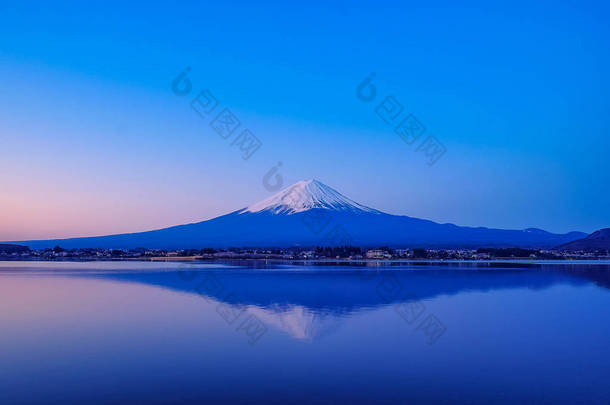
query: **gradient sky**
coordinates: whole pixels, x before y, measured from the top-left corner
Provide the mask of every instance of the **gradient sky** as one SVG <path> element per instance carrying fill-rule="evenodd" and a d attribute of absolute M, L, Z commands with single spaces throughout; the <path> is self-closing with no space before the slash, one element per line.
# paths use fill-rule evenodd
<path fill-rule="evenodd" d="M 0 240 L 85 236 L 146 230 L 207 219 L 248 205 L 272 194 L 262 186 L 262 177 L 279 161 L 286 186 L 301 179 L 316 178 L 359 202 L 387 212 L 464 225 L 509 228 L 539 227 L 553 232 L 590 231 L 610 226 L 610 185 L 609 135 L 610 7 L 603 1 L 530 1 L 525 2 L 451 1 L 413 2 L 211 2 L 174 4 L 157 2 L 84 4 L 80 2 L 0 3 Z M 188 65 L 194 94 L 206 87 L 264 143 L 261 149 L 247 161 L 188 106 L 191 97 L 177 97 L 171 90 L 171 81 Z M 386 95 L 393 95 L 447 147 L 447 153 L 431 168 L 422 153 L 402 141 L 375 113 L 375 107 Z M 376 73 L 377 100 L 367 104 L 356 98 L 356 87 L 371 71 Z"/>

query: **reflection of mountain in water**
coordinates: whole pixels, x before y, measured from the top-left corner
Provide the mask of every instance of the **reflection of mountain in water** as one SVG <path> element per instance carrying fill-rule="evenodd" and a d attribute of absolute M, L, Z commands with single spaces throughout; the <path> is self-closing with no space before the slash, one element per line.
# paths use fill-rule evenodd
<path fill-rule="evenodd" d="M 609 266 L 565 266 L 545 266 L 537 270 L 498 269 L 492 270 L 458 270 L 440 269 L 422 271 L 398 270 L 385 268 L 375 271 L 352 268 L 331 270 L 311 267 L 266 270 L 242 268 L 238 269 L 207 270 L 143 273 L 139 272 L 105 273 L 87 276 L 125 282 L 134 282 L 158 286 L 177 291 L 203 295 L 216 301 L 235 306 L 242 306 L 268 325 L 281 329 L 297 339 L 312 340 L 331 332 L 347 317 L 360 311 L 377 308 L 409 300 L 424 300 L 443 295 L 453 295 L 466 292 L 483 292 L 507 289 L 545 289 L 557 284 L 584 285 L 591 280 L 602 286 L 609 286 Z"/>
<path fill-rule="evenodd" d="M 296 305 L 289 307 L 273 306 L 269 308 L 249 307 L 248 311 L 262 321 L 279 329 L 287 333 L 296 339 L 312 341 L 316 339 L 332 333 L 343 321 L 344 317 L 338 315 L 328 311 L 313 311 L 301 306 Z"/>

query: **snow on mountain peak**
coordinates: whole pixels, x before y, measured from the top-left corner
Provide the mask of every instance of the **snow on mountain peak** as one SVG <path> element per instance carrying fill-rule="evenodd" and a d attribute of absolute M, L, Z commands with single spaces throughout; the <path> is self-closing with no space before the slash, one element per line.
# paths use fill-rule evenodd
<path fill-rule="evenodd" d="M 274 195 L 264 200 L 254 204 L 238 212 L 241 213 L 271 212 L 275 214 L 294 214 L 316 208 L 340 211 L 365 212 L 372 213 L 381 213 L 378 211 L 362 205 L 344 196 L 332 188 L 314 179 L 309 180 L 299 181 Z"/>

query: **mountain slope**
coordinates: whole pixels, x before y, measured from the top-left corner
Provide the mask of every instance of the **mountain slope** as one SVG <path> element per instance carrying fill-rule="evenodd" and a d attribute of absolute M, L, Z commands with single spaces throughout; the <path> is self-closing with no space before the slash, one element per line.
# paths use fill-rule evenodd
<path fill-rule="evenodd" d="M 606 228 L 596 231 L 584 238 L 573 241 L 562 245 L 557 247 L 557 249 L 564 250 L 583 251 L 606 250 L 610 250 L 610 228 Z"/>
<path fill-rule="evenodd" d="M 26 252 L 30 249 L 26 246 L 17 245 L 11 244 L 0 244 L 0 254 L 4 254 L 21 253 Z"/>
<path fill-rule="evenodd" d="M 525 247 L 551 247 L 585 237 L 584 233 L 552 234 L 538 229 L 514 230 L 462 227 L 404 216 L 391 215 L 359 204 L 316 180 L 310 180 L 297 183 L 267 199 L 237 211 L 207 221 L 146 232 L 96 237 L 41 241 L 20 242 L 32 248 L 44 248 L 59 245 L 65 248 L 133 248 L 140 247 L 165 249 L 246 247 L 278 247 L 352 244 L 359 246 L 448 247 L 514 246 Z"/>

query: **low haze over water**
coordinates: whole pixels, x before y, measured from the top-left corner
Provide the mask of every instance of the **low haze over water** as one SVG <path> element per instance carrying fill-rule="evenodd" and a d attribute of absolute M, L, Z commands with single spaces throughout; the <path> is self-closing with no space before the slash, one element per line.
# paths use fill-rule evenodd
<path fill-rule="evenodd" d="M 610 264 L 441 264 L 380 267 L 273 265 L 182 264 L 174 263 L 70 263 L 2 262 L 0 272 L 0 403 L 22 404 L 201 403 L 297 404 L 306 403 L 479 403 L 606 404 L 610 402 L 610 321 Z"/>

